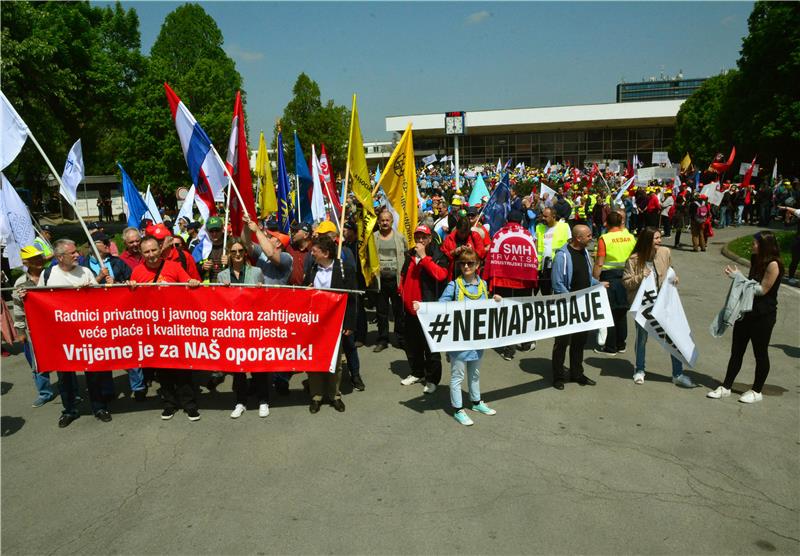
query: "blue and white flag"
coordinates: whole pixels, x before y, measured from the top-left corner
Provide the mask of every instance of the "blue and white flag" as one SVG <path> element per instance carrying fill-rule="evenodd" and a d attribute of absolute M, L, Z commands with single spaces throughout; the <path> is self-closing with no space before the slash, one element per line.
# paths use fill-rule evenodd
<path fill-rule="evenodd" d="M 468 202 L 469 206 L 476 206 L 482 204 L 482 199 L 490 195 L 487 187 L 481 174 L 479 174 L 476 180 L 470 195 Z"/>
<path fill-rule="evenodd" d="M 0 170 L 4 169 L 13 162 L 18 155 L 25 143 L 27 139 L 29 131 L 27 126 L 2 92 L 0 90 Z"/>
<path fill-rule="evenodd" d="M 278 209 L 277 214 L 280 232 L 288 233 L 292 219 L 291 214 L 290 188 L 288 175 L 286 167 L 283 146 L 282 133 L 278 132 L 278 162 L 277 175 L 278 179 L 277 196 Z"/>
<path fill-rule="evenodd" d="M 375 184 L 379 183 L 381 175 L 380 169 L 380 165 L 379 164 L 376 168 L 374 182 Z"/>
<path fill-rule="evenodd" d="M 156 202 L 151 193 L 149 185 L 148 186 L 144 201 L 147 208 L 147 215 L 153 222 L 155 224 L 163 223 L 163 220 L 161 216 Z"/>
<path fill-rule="evenodd" d="M 3 255 L 8 259 L 10 268 L 18 268 L 24 266 L 20 254 L 21 249 L 33 244 L 36 234 L 30 216 L 29 210 L 5 176 L 0 173 L 2 180 L 2 189 L 0 193 L 0 238 L 4 246 Z"/>
<path fill-rule="evenodd" d="M 73 207 L 77 202 L 77 189 L 79 185 L 84 179 L 84 166 L 80 139 L 78 139 L 72 147 L 68 154 L 62 178 L 62 184 L 60 188 L 60 193 Z"/>
<path fill-rule="evenodd" d="M 212 249 L 212 243 L 204 225 L 198 232 L 198 242 L 192 252 L 193 259 L 197 262 L 204 260 L 208 258 Z"/>
<path fill-rule="evenodd" d="M 122 180 L 122 190 L 125 210 L 127 217 L 127 226 L 138 228 L 141 221 L 144 216 L 148 211 L 147 207 L 134 183 L 119 162 L 117 164 L 121 172 Z"/>
<path fill-rule="evenodd" d="M 617 206 L 621 206 L 621 200 L 623 196 L 635 179 L 636 176 L 632 177 L 624 183 L 622 185 L 614 200 L 614 202 Z"/>

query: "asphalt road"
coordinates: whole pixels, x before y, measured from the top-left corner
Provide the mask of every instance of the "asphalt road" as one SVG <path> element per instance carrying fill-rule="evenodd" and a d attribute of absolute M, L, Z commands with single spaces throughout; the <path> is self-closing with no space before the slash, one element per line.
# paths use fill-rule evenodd
<path fill-rule="evenodd" d="M 627 354 L 611 358 L 586 351 L 586 374 L 598 381 L 594 388 L 568 384 L 563 392 L 550 388 L 552 339 L 508 363 L 489 351 L 482 362 L 482 397 L 498 411 L 496 417 L 475 416 L 476 426 L 464 428 L 450 417 L 447 386 L 425 396 L 420 385 L 404 387 L 398 381 L 409 372 L 403 353 L 392 348 L 375 355 L 369 347 L 360 349 L 366 392 L 344 391 L 347 411 L 341 415 L 326 405 L 318 415 L 310 415 L 297 377 L 288 398 L 273 396 L 270 417 L 260 420 L 254 407 L 234 422 L 228 416 L 234 404 L 229 377 L 218 393 L 200 395 L 201 421 L 192 423 L 181 413 L 171 421 L 160 421 L 158 402 L 151 396 L 144 405 L 127 399 L 127 379 L 120 373 L 116 380 L 124 395 L 112 405 L 113 421 L 105 424 L 89 415 L 86 401 L 83 416 L 66 429 L 58 429 L 59 399 L 37 410 L 29 406 L 35 395 L 29 368 L 21 354 L 2 360 L 2 553 L 7 554 L 382 554 L 657 553 L 706 554 L 800 553 L 800 413 L 798 375 L 800 356 L 800 291 L 784 285 L 780 289 L 778 319 L 770 347 L 772 367 L 761 403 L 747 406 L 731 398 L 716 402 L 703 397 L 724 376 L 732 334 L 713 340 L 707 329 L 727 290 L 721 244 L 750 229 L 719 231 L 707 253 L 673 252 L 683 303 L 701 351 L 697 369 L 689 373 L 702 387 L 688 391 L 671 385 L 668 356 L 653 342 L 648 343 L 647 380 L 642 387 L 632 384 L 633 339 Z M 734 390 L 743 392 L 752 382 L 754 361 L 750 350 Z"/>

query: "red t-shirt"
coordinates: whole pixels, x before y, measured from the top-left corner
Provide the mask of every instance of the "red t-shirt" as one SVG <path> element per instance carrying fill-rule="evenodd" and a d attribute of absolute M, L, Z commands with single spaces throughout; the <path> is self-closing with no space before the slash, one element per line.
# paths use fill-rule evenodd
<path fill-rule="evenodd" d="M 157 280 L 160 283 L 183 283 L 188 282 L 191 278 L 179 263 L 166 260 L 163 264 Z M 133 269 L 131 276 L 131 280 L 138 283 L 152 283 L 156 277 L 157 269 L 151 269 L 143 262 Z"/>

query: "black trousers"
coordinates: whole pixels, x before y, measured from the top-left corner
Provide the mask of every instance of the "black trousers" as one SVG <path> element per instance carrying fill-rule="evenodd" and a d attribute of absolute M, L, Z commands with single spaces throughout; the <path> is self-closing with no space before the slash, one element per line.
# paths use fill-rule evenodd
<path fill-rule="evenodd" d="M 538 281 L 537 285 L 533 290 L 534 294 L 551 295 L 552 293 L 551 269 L 542 269 L 538 274 Z"/>
<path fill-rule="evenodd" d="M 748 343 L 752 343 L 756 363 L 755 368 L 755 377 L 752 390 L 760 393 L 764 385 L 770 369 L 770 363 L 768 355 L 768 348 L 772 331 L 776 321 L 776 313 L 765 315 L 754 315 L 747 313 L 743 318 L 735 323 L 733 331 L 731 353 L 723 386 L 727 389 L 731 388 L 741 368 Z"/>
<path fill-rule="evenodd" d="M 158 375 L 161 386 L 161 395 L 166 409 L 178 409 L 182 407 L 185 411 L 189 411 L 193 409 L 197 409 L 197 402 L 192 377 L 192 371 L 167 369 L 158 369 Z"/>
<path fill-rule="evenodd" d="M 533 295 L 533 288 L 523 288 L 519 289 L 503 287 L 494 288 L 493 293 L 505 298 L 514 298 L 529 297 Z M 531 342 L 525 342 L 517 345 L 520 350 L 525 351 L 531 348 Z M 514 349 L 514 346 L 508 346 L 500 349 Z"/>
<path fill-rule="evenodd" d="M 389 304 L 393 313 L 395 333 L 398 341 L 402 341 L 404 333 L 403 320 L 404 312 L 401 298 L 398 292 L 398 286 L 396 277 L 393 273 L 392 275 L 382 275 L 380 280 L 381 284 L 380 290 L 374 297 L 377 318 L 378 332 L 378 343 L 388 343 L 389 325 Z"/>
<path fill-rule="evenodd" d="M 441 381 L 442 369 L 441 354 L 431 352 L 426 339 L 420 322 L 417 316 L 406 313 L 405 316 L 406 334 L 405 349 L 408 361 L 413 375 L 419 378 L 424 378 L 426 382 L 437 384 Z"/>
<path fill-rule="evenodd" d="M 250 374 L 256 397 L 260 403 L 269 403 L 269 392 L 271 383 L 272 373 L 263 372 L 259 372 Z M 246 405 L 248 399 L 249 389 L 247 379 L 247 373 L 241 372 L 237 373 L 233 373 L 233 390 L 235 394 L 237 403 Z"/>
<path fill-rule="evenodd" d="M 612 315 L 614 323 L 613 327 L 608 329 L 605 346 L 609 349 L 618 351 L 626 347 L 626 342 L 628 333 L 627 326 L 627 315 L 628 309 L 622 308 L 624 309 L 612 309 Z"/>
<path fill-rule="evenodd" d="M 553 350 L 552 357 L 553 380 L 563 380 L 574 379 L 584 374 L 583 367 L 583 353 L 589 332 L 581 332 L 556 337 Z M 564 372 L 564 365 L 567 347 L 569 347 L 570 364 L 569 367 L 569 377 Z"/>

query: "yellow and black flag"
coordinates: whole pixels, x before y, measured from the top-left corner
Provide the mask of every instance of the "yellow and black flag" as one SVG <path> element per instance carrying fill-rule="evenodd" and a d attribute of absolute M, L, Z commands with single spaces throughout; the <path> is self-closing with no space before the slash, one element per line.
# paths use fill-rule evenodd
<path fill-rule="evenodd" d="M 378 186 L 382 188 L 398 217 L 398 230 L 402 232 L 411 248 L 415 245 L 414 232 L 417 226 L 418 214 L 417 182 L 411 124 L 409 123 L 401 139 L 390 158 L 381 177 Z"/>

